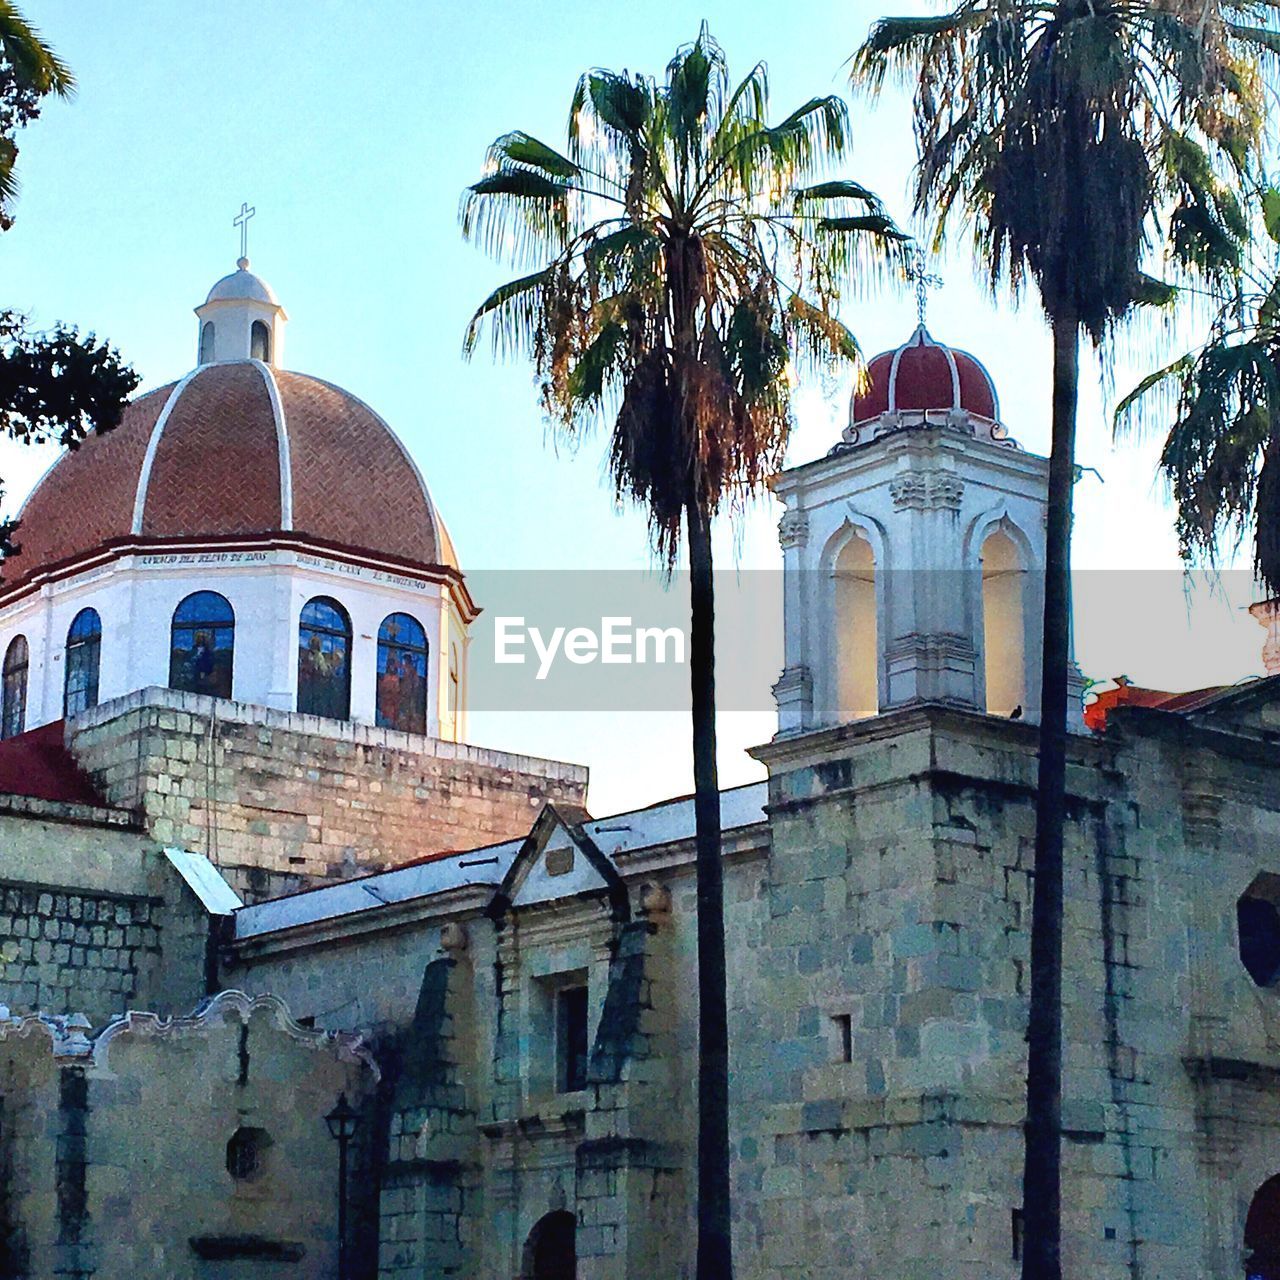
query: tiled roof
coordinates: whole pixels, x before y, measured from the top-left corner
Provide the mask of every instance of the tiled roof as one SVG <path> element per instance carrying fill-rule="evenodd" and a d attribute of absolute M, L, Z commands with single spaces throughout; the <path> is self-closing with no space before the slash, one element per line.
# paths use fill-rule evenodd
<path fill-rule="evenodd" d="M 63 741 L 64 722 L 59 720 L 0 742 L 0 793 L 56 802 L 106 807 L 106 803 L 76 763 Z"/>
<path fill-rule="evenodd" d="M 854 397 L 851 421 L 860 422 L 877 416 L 892 408 L 896 411 L 962 409 L 988 419 L 998 420 L 999 412 L 994 385 L 985 367 L 972 355 L 933 340 L 922 325 L 903 346 L 876 356 L 868 363 L 868 386 Z"/>
<path fill-rule="evenodd" d="M 6 563 L 3 587 L 15 586 L 54 565 L 88 556 L 111 541 L 264 535 L 288 531 L 329 544 L 426 565 L 457 564 L 415 466 L 386 423 L 357 398 L 321 380 L 248 361 L 207 364 L 182 381 L 141 396 L 129 406 L 119 427 L 64 454 L 32 493 L 20 514 L 19 555 Z M 281 456 L 289 458 L 288 484 L 281 484 Z M 135 525 L 135 504 L 141 494 L 141 528 Z"/>
<path fill-rule="evenodd" d="M 386 425 L 373 411 L 347 393 L 320 380 L 281 371 L 276 375 L 289 433 L 292 461 L 294 527 L 326 540 L 373 549 L 422 563 L 437 563 L 439 555 L 433 522 L 421 481 L 410 459 Z"/>
<path fill-rule="evenodd" d="M 282 528 L 279 450 L 276 422 L 266 382 L 255 365 L 245 362 L 207 367 L 188 383 L 172 406 L 157 447 L 146 486 L 141 533 L 145 537 L 266 533 Z"/>
<path fill-rule="evenodd" d="M 20 512 L 21 525 L 16 538 L 21 553 L 4 565 L 5 585 L 30 576 L 40 568 L 92 550 L 107 541 L 130 533 L 137 482 L 153 429 L 175 385 L 171 384 L 142 396 L 129 405 L 120 426 L 105 435 L 89 437 L 78 449 L 65 453 L 39 483 Z"/>
<path fill-rule="evenodd" d="M 1084 715 L 1086 725 L 1095 732 L 1102 732 L 1106 727 L 1107 716 L 1112 709 L 1121 706 L 1131 706 L 1151 708 L 1172 712 L 1189 712 L 1214 699 L 1230 686 L 1215 686 L 1179 693 L 1147 688 L 1126 682 L 1117 683 L 1116 687 L 1099 692 L 1094 701 L 1085 706 Z"/>

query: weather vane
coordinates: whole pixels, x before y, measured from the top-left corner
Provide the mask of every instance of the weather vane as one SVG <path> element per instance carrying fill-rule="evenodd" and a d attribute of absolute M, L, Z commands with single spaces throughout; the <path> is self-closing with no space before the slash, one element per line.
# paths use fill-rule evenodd
<path fill-rule="evenodd" d="M 256 208 L 248 206 L 247 202 L 242 202 L 242 207 L 239 213 L 233 220 L 233 225 L 240 228 L 241 242 L 240 259 L 247 259 L 247 240 L 249 219 L 256 215 Z"/>
<path fill-rule="evenodd" d="M 942 287 L 944 282 L 940 276 L 927 271 L 927 260 L 925 250 L 917 241 L 914 252 L 912 264 L 904 270 L 905 279 L 914 283 L 916 298 L 918 323 L 919 327 L 924 328 L 927 306 L 928 290 Z"/>

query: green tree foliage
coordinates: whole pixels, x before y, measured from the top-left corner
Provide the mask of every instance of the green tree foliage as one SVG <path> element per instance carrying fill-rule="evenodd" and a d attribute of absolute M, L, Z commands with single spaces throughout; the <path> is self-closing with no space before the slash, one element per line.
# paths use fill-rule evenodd
<path fill-rule="evenodd" d="M 94 335 L 82 336 L 73 328 L 59 326 L 49 333 L 32 331 L 20 314 L 0 311 L 0 433 L 24 443 L 56 442 L 74 449 L 91 433 L 109 430 L 118 424 L 125 404 L 140 380 L 110 345 L 98 341 Z M 12 541 L 18 522 L 0 521 L 0 557 L 20 553 L 21 543 Z"/>
<path fill-rule="evenodd" d="M 1212 320 L 1206 341 L 1146 378 L 1120 402 L 1116 414 L 1117 429 L 1157 426 L 1166 433 L 1159 464 L 1175 506 L 1175 526 L 1185 562 L 1217 567 L 1223 546 L 1233 551 L 1251 540 L 1254 573 L 1272 595 L 1280 595 L 1280 277 L 1276 266 L 1280 240 L 1280 189 L 1267 185 L 1258 190 L 1257 238 L 1250 242 L 1235 285 L 1209 292 Z"/>
<path fill-rule="evenodd" d="M 140 381 L 112 347 L 91 336 L 82 337 L 74 327 L 59 325 L 46 333 L 30 328 L 24 316 L 12 310 L 0 310 L 0 433 L 25 443 L 57 442 L 75 448 L 89 433 L 110 430 L 118 424 L 128 398 Z M 17 193 L 15 170 L 18 150 L 14 135 L 38 116 L 42 99 L 49 95 L 68 97 L 75 86 L 70 72 L 9 0 L 0 0 L 0 231 L 8 230 L 13 224 L 13 202 Z M 0 521 L 0 557 L 20 552 L 20 543 L 14 541 L 16 521 Z"/>
<path fill-rule="evenodd" d="M 506 133 L 489 149 L 485 175 L 465 192 L 461 212 L 464 234 L 527 273 L 496 290 L 476 311 L 465 341 L 469 353 L 487 327 L 497 351 L 532 358 L 548 417 L 571 439 L 601 423 L 610 429 L 610 462 L 617 493 L 646 509 L 657 554 L 674 566 L 683 534 L 688 539 L 691 591 L 691 669 L 698 891 L 699 1091 L 698 1280 L 730 1280 L 727 1033 L 719 801 L 715 746 L 711 519 L 778 469 L 792 425 L 790 362 L 859 364 L 859 347 L 836 313 L 845 290 L 901 263 L 904 240 L 871 190 L 830 174 L 847 150 L 847 109 L 836 96 L 817 96 L 777 123 L 769 123 L 767 74 L 762 63 L 735 85 L 720 49 L 704 29 L 696 41 L 676 52 L 664 79 L 600 70 L 584 74 L 573 97 L 564 152 L 522 132 Z"/>
<path fill-rule="evenodd" d="M 17 193 L 15 170 L 18 153 L 16 138 L 18 131 L 38 117 L 41 100 L 49 94 L 67 98 L 74 90 L 74 79 L 69 70 L 26 21 L 11 0 L 0 0 L 0 231 L 9 229 L 13 220 L 12 205 Z"/>

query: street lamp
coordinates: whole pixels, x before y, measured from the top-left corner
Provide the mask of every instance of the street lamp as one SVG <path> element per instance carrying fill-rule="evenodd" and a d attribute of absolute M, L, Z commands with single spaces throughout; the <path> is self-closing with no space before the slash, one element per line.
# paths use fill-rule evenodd
<path fill-rule="evenodd" d="M 348 1147 L 360 1123 L 360 1116 L 350 1105 L 344 1092 L 342 1092 L 333 1110 L 324 1117 L 330 1134 L 338 1142 L 339 1158 L 338 1187 L 338 1280 L 349 1280 L 347 1261 L 347 1177 Z"/>

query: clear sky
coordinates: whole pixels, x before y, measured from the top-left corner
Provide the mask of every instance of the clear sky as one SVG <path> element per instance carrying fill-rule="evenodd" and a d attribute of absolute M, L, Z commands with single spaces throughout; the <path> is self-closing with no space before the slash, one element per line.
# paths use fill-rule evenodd
<path fill-rule="evenodd" d="M 761 0 L 708 0 L 698 10 L 669 0 L 430 3 L 389 0 L 359 6 L 322 0 L 129 1 L 27 0 L 23 9 L 76 71 L 81 91 L 71 104 L 54 103 L 21 141 L 19 222 L 0 241 L 0 304 L 27 309 L 39 323 L 68 320 L 113 339 L 151 387 L 181 375 L 195 362 L 195 307 L 214 280 L 233 268 L 239 241 L 230 221 L 244 199 L 256 206 L 249 256 L 290 312 L 287 365 L 338 382 L 375 406 L 412 449 L 453 532 L 465 569 L 644 569 L 651 564 L 642 516 L 616 509 L 603 478 L 599 441 L 568 457 L 549 448 L 527 368 L 460 358 L 461 338 L 470 311 L 508 273 L 459 238 L 457 201 L 495 135 L 518 126 L 560 144 L 576 76 L 593 65 L 657 72 L 706 17 L 740 75 L 758 58 L 769 62 L 775 115 L 818 93 L 844 91 L 843 63 L 880 10 L 862 0 L 814 0 L 790 8 Z M 1085 671 L 1180 689 L 1235 679 L 1259 669 L 1262 631 L 1238 609 L 1251 598 L 1247 575 L 1186 605 L 1168 508 L 1154 479 L 1155 442 L 1114 444 L 1095 366 L 1086 366 L 1078 458 L 1103 473 L 1078 486 L 1075 558 L 1088 575 L 1078 586 L 1077 645 Z M 672 713 L 475 716 L 474 741 L 585 762 L 593 768 L 592 807 L 599 813 L 690 789 L 686 721 Z M 1028 449 L 1048 451 L 1049 340 L 1035 304 L 992 303 L 958 244 L 928 311 L 932 333 L 979 354 L 995 377 L 1006 423 Z M 855 103 L 853 176 L 877 189 L 904 223 L 913 143 L 904 99 L 892 96 L 875 107 Z M 807 461 L 835 442 L 847 410 L 848 380 L 803 388 L 790 459 Z M 886 296 L 851 302 L 845 317 L 870 353 L 905 339 L 915 322 L 912 299 Z M 774 504 L 766 499 L 735 529 L 721 529 L 721 565 L 777 566 Z M 722 773 L 726 784 L 760 776 L 742 749 L 773 733 L 770 716 L 740 713 L 722 717 Z M 10 513 L 53 456 L 7 445 L 0 452 Z M 1124 390 L 1155 358 L 1146 348 L 1116 366 L 1115 385 Z"/>

